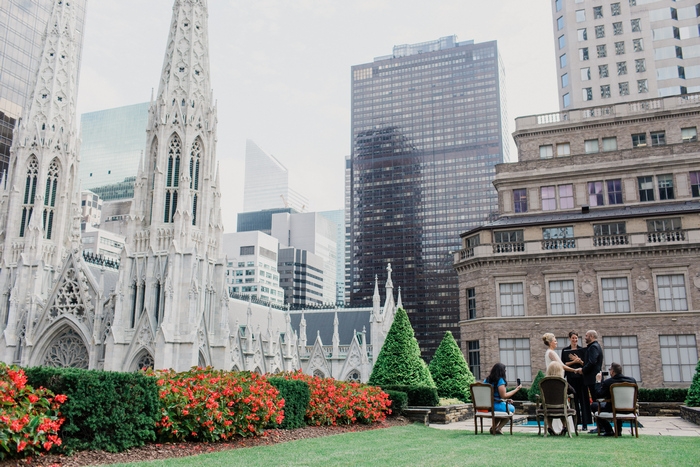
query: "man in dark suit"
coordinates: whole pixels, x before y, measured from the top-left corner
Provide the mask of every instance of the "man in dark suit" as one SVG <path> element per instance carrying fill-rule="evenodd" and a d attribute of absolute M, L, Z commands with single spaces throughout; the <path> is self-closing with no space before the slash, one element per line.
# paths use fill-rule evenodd
<path fill-rule="evenodd" d="M 612 384 L 619 383 L 632 383 L 636 384 L 636 380 L 632 377 L 624 376 L 622 370 L 622 366 L 618 363 L 613 362 L 609 368 L 610 377 L 603 382 L 601 373 L 596 374 L 595 395 L 596 399 L 611 399 L 610 388 Z M 598 419 L 598 430 L 603 430 L 603 436 L 613 436 L 613 431 L 611 425 L 606 419 Z M 601 412 L 612 412 L 612 404 L 609 402 L 603 402 L 601 408 Z M 621 435 L 621 421 L 616 428 L 618 435 Z M 597 401 L 594 405 L 594 410 L 597 410 Z"/>
<path fill-rule="evenodd" d="M 601 371 L 603 359 L 603 352 L 601 346 L 597 341 L 598 335 L 595 330 L 590 330 L 585 333 L 584 339 L 587 345 L 586 356 L 583 367 L 578 369 L 576 373 L 583 375 L 583 383 L 586 388 L 582 418 L 587 422 L 592 422 L 589 394 L 594 397 L 595 391 L 596 375 Z M 597 434 L 597 429 L 593 429 L 588 433 Z"/>

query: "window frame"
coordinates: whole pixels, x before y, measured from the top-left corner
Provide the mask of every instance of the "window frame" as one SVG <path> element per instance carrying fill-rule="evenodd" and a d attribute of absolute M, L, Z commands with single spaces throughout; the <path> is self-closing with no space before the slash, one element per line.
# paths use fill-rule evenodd
<path fill-rule="evenodd" d="M 639 354 L 639 340 L 637 335 L 629 335 L 625 336 L 602 336 L 604 355 L 604 361 L 606 365 L 613 362 L 620 363 L 624 370 L 625 375 L 633 377 L 638 383 L 643 381 L 641 373 L 641 368 Z M 632 346 L 632 339 L 634 343 Z M 614 338 L 617 342 L 613 341 Z"/>
<path fill-rule="evenodd" d="M 664 269 L 652 270 L 652 274 L 655 288 L 656 311 L 663 313 L 679 313 L 688 311 L 692 309 L 690 292 L 687 277 L 687 269 L 671 268 L 673 269 Z M 666 277 L 670 278 L 669 289 L 671 293 L 669 298 L 662 298 L 659 278 Z M 680 277 L 683 281 L 683 287 L 674 286 L 672 277 Z M 671 304 L 671 309 L 662 309 L 662 299 L 665 303 L 670 300 Z M 682 297 L 674 295 L 674 292 L 682 290 L 684 295 Z M 685 302 L 685 309 L 681 303 L 677 308 L 676 301 L 681 301 Z"/>
<path fill-rule="evenodd" d="M 600 309 L 602 314 L 610 315 L 629 314 L 633 313 L 632 306 L 632 295 L 630 289 L 631 279 L 629 273 L 627 275 L 613 274 L 606 275 L 598 277 L 599 287 Z M 606 300 L 606 292 L 612 291 L 614 298 L 613 300 Z M 618 287 L 617 281 L 624 279 L 625 283 L 625 287 Z M 626 299 L 621 299 L 618 295 L 623 289 L 626 294 Z M 606 310 L 606 304 L 613 304 L 614 310 L 610 311 Z M 606 286 L 606 281 L 614 281 L 612 288 Z M 626 304 L 626 310 L 623 308 Z M 621 305 L 623 309 L 620 309 Z"/>
<path fill-rule="evenodd" d="M 528 211 L 527 192 L 526 188 L 513 189 L 513 207 L 515 213 L 527 213 Z"/>
<path fill-rule="evenodd" d="M 692 382 L 695 366 L 698 359 L 697 342 L 695 334 L 659 334 L 659 343 L 663 378 L 663 382 L 680 383 Z M 677 366 L 679 379 L 667 378 L 667 367 L 673 367 Z M 685 359 L 681 349 L 687 349 L 688 363 L 680 363 Z M 679 337 L 692 338 L 692 342 L 681 343 Z M 673 337 L 673 343 L 669 345 L 669 343 L 664 344 L 664 339 L 668 342 L 670 337 Z M 664 353 L 664 349 L 675 349 L 676 352 L 668 351 Z M 675 358 L 670 354 L 675 352 Z M 679 363 L 673 363 L 674 361 Z"/>
<path fill-rule="evenodd" d="M 517 338 L 499 338 L 498 346 L 499 352 L 499 359 L 506 367 L 507 373 L 511 379 L 520 379 L 524 382 L 532 382 L 532 376 L 530 338 Z M 510 358 L 512 352 L 512 359 Z"/>
<path fill-rule="evenodd" d="M 467 288 L 465 293 L 467 306 L 467 320 L 471 320 L 476 319 L 476 298 L 475 287 L 470 287 L 472 288 Z"/>
<path fill-rule="evenodd" d="M 549 275 L 545 277 L 546 287 L 547 311 L 548 316 L 574 316 L 578 315 L 578 305 L 577 282 L 576 277 L 572 277 L 571 275 Z M 560 283 L 563 288 L 564 283 L 571 283 L 571 290 L 566 290 L 562 289 L 553 291 L 552 286 L 553 283 Z M 553 293 L 560 293 L 562 297 L 561 303 L 553 303 Z M 573 301 L 564 301 L 564 293 L 573 293 Z M 569 306 L 573 306 L 573 313 L 566 311 L 567 304 Z M 555 313 L 555 306 L 561 306 L 561 313 Z"/>
<path fill-rule="evenodd" d="M 527 315 L 527 305 L 525 289 L 525 277 L 504 277 L 495 279 L 498 317 L 503 318 L 523 317 Z M 519 285 L 521 288 L 520 292 L 514 291 L 512 287 L 510 289 L 510 291 L 502 291 L 501 286 L 515 286 Z M 510 304 L 503 304 L 503 298 L 507 296 L 510 297 Z M 505 307 L 510 308 L 510 314 L 504 314 Z M 519 297 L 521 303 L 516 303 L 514 298 Z"/>

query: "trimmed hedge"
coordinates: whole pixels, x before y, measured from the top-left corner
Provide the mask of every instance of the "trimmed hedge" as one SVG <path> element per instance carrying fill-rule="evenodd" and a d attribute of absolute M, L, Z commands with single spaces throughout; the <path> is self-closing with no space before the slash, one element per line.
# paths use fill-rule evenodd
<path fill-rule="evenodd" d="M 431 361 L 429 367 L 430 372 L 435 383 L 440 397 L 447 398 L 455 398 L 465 403 L 470 401 L 470 385 L 475 382 L 475 378 L 471 372 L 461 351 L 451 332 L 447 331 L 444 336 Z"/>
<path fill-rule="evenodd" d="M 59 432 L 66 452 L 77 450 L 102 450 L 110 452 L 119 452 L 156 440 L 155 425 L 159 418 L 158 390 L 155 379 L 140 373 L 124 373 L 68 368 L 34 367 L 25 370 L 29 384 L 35 387 L 44 387 L 57 394 L 64 394 L 69 398 L 61 407 L 61 415 L 66 419 Z"/>
<path fill-rule="evenodd" d="M 437 389 L 433 387 L 423 386 L 393 385 L 382 385 L 382 390 L 386 392 L 389 391 L 397 391 L 406 393 L 408 401 L 408 406 L 439 406 L 439 398 Z"/>
<path fill-rule="evenodd" d="M 510 398 L 514 401 L 528 401 L 529 399 L 529 388 L 521 387 L 521 389 Z M 515 388 L 510 388 L 513 389 Z"/>
<path fill-rule="evenodd" d="M 688 393 L 688 389 L 682 388 L 662 388 L 652 389 L 640 388 L 638 391 L 638 402 L 684 402 Z"/>
<path fill-rule="evenodd" d="M 687 397 L 685 401 L 685 405 L 692 407 L 700 407 L 700 361 L 698 361 L 691 385 L 687 393 Z"/>
<path fill-rule="evenodd" d="M 393 390 L 384 390 L 388 395 L 391 402 L 391 409 L 393 415 L 400 415 L 408 405 L 408 397 L 406 392 Z"/>
<path fill-rule="evenodd" d="M 528 392 L 528 398 L 530 402 L 537 402 L 537 397 L 540 393 L 539 383 L 545 376 L 544 372 L 540 370 L 536 376 Z"/>
<path fill-rule="evenodd" d="M 293 429 L 305 426 L 305 415 L 309 406 L 310 398 L 310 390 L 308 385 L 305 381 L 299 380 L 289 380 L 282 377 L 271 377 L 266 379 L 280 392 L 279 396 L 284 399 L 284 419 L 282 423 L 274 426 L 285 429 Z"/>

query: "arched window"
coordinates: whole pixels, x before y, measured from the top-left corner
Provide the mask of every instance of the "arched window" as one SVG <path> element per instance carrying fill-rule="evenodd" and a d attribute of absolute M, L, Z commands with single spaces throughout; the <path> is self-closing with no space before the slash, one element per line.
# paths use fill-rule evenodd
<path fill-rule="evenodd" d="M 30 222 L 33 211 L 37 185 L 38 173 L 38 163 L 36 158 L 32 156 L 28 164 L 25 188 L 23 200 L 20 230 L 20 237 L 24 237 L 26 229 Z"/>
<path fill-rule="evenodd" d="M 151 199 L 150 200 L 149 223 L 153 222 L 152 221 L 153 211 L 153 201 L 155 194 L 154 190 L 155 188 L 155 177 L 157 165 L 158 145 L 158 139 L 154 138 L 151 148 L 151 159 L 153 162 L 153 170 L 151 180 L 150 195 Z"/>
<path fill-rule="evenodd" d="M 44 202 L 43 223 L 44 234 L 46 239 L 51 239 L 52 235 L 56 196 L 59 174 L 58 162 L 54 159 L 50 165 L 47 176 Z"/>
<path fill-rule="evenodd" d="M 190 187 L 192 194 L 192 225 L 196 225 L 197 219 L 197 211 L 199 195 L 199 177 L 201 157 L 202 147 L 200 140 L 197 137 L 192 147 L 190 161 Z"/>
<path fill-rule="evenodd" d="M 177 189 L 179 182 L 179 175 L 181 156 L 181 141 L 177 135 L 173 135 L 170 141 L 168 152 L 168 157 L 166 177 L 164 223 L 172 223 L 177 206 Z"/>

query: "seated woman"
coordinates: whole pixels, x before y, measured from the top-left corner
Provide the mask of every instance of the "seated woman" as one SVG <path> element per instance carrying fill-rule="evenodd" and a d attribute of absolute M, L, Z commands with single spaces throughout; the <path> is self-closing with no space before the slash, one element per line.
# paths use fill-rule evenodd
<path fill-rule="evenodd" d="M 519 385 L 514 389 L 508 392 L 506 390 L 507 381 L 506 380 L 506 367 L 503 363 L 498 363 L 493 366 L 489 375 L 483 382 L 494 386 L 494 410 L 500 412 L 505 412 L 514 413 L 514 406 L 506 401 L 521 389 L 522 385 Z M 508 419 L 498 419 L 495 426 L 491 427 L 491 434 L 502 434 L 501 429 L 508 423 Z"/>
<path fill-rule="evenodd" d="M 552 361 L 547 368 L 546 376 L 554 376 L 564 378 L 565 372 L 563 364 L 557 361 Z M 551 434 L 565 434 L 566 432 L 560 419 L 551 420 L 550 426 L 554 433 Z M 574 421 L 571 415 L 567 419 L 568 430 L 572 432 L 574 431 Z M 576 393 L 570 385 L 567 388 L 567 394 L 574 394 Z"/>

